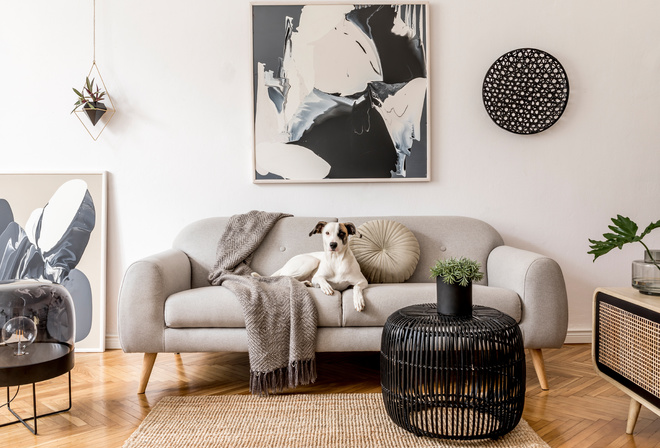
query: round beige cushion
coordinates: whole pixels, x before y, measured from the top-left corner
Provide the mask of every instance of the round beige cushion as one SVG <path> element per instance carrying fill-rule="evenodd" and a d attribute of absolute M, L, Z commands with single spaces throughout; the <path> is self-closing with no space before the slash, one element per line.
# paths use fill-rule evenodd
<path fill-rule="evenodd" d="M 397 222 L 389 220 L 373 220 L 360 225 L 357 230 L 363 237 L 355 236 L 350 240 L 350 246 L 360 266 L 362 273 L 370 283 L 398 283 L 403 282 L 412 276 L 419 260 L 420 250 L 419 244 L 413 233 L 405 226 Z"/>

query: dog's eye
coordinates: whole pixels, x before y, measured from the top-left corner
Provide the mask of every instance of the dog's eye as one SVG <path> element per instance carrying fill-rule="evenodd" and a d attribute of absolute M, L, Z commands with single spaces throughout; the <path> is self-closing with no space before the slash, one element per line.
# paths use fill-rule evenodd
<path fill-rule="evenodd" d="M 327 235 L 331 234 L 327 231 L 324 233 Z"/>

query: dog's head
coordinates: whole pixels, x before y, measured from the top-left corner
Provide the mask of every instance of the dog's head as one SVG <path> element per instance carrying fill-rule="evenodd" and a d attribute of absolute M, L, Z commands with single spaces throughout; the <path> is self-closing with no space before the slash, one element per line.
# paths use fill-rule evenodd
<path fill-rule="evenodd" d="M 324 251 L 337 252 L 343 252 L 348 244 L 349 235 L 357 235 L 358 233 L 354 224 L 352 223 L 340 223 L 334 222 L 328 223 L 324 221 L 319 221 L 309 235 L 320 234 L 323 236 L 323 245 Z"/>

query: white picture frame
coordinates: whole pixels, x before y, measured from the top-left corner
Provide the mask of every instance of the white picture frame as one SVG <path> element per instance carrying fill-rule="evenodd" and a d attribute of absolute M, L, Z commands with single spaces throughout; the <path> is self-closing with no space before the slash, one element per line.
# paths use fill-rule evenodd
<path fill-rule="evenodd" d="M 253 120 L 254 139 L 253 152 L 253 183 L 398 182 L 430 180 L 429 33 L 428 2 L 359 4 L 347 3 L 306 3 L 256 2 L 251 4 L 252 12 Z"/>

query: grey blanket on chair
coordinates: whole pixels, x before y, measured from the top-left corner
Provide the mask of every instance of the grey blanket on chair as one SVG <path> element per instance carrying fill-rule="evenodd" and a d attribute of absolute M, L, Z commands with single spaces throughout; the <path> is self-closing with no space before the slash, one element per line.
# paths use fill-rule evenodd
<path fill-rule="evenodd" d="M 316 348 L 317 310 L 314 301 L 302 283 L 290 277 L 253 277 L 250 265 L 254 252 L 277 221 L 287 214 L 252 211 L 246 214 L 232 216 L 218 244 L 216 264 L 209 275 L 210 284 L 225 286 L 235 294 L 240 302 L 245 316 L 250 366 L 250 390 L 253 394 L 266 395 L 270 392 L 281 392 L 284 388 L 307 384 L 316 380 L 315 352 Z"/>

